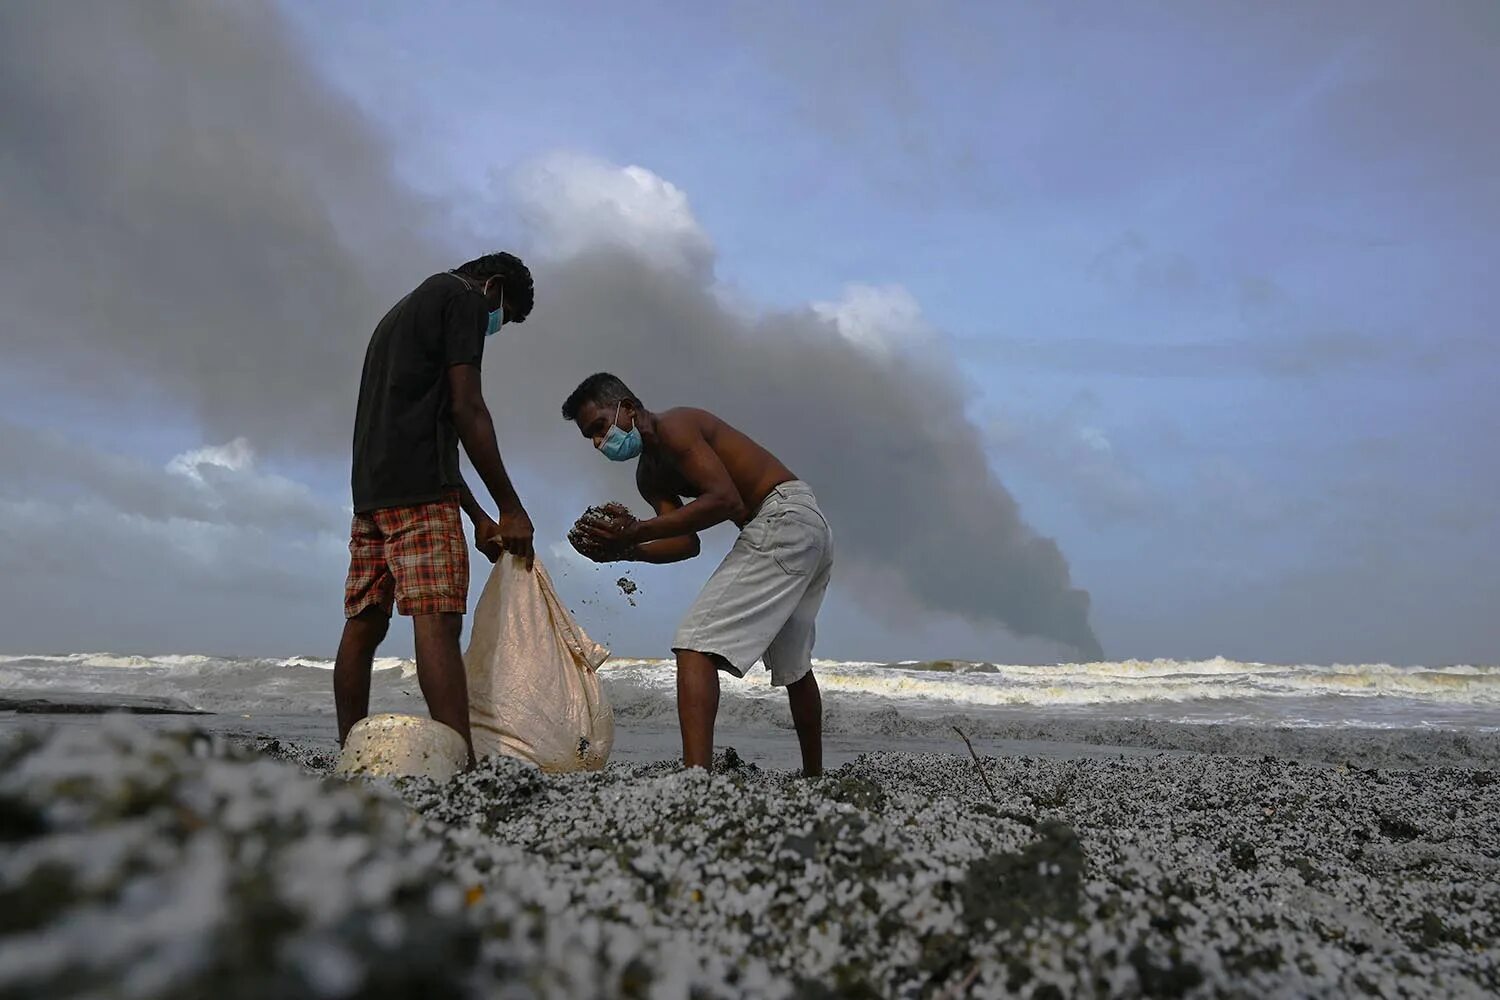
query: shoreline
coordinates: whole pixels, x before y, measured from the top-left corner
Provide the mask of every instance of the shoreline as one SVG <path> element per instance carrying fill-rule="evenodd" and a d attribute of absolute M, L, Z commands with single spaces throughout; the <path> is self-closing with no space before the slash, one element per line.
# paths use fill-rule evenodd
<path fill-rule="evenodd" d="M 887 750 L 968 755 L 958 731 L 972 740 L 979 753 L 997 756 L 1078 757 L 1147 756 L 1158 753 L 1219 755 L 1253 758 L 1270 757 L 1335 766 L 1413 768 L 1435 765 L 1500 768 L 1500 729 L 1422 727 L 1304 726 L 1159 721 L 1151 719 L 1103 719 L 1045 710 L 970 713 L 931 711 L 914 714 L 896 708 L 850 709 L 834 701 L 824 709 L 825 760 L 830 768 L 856 760 L 861 754 Z M 272 739 L 325 750 L 334 749 L 335 722 L 331 707 L 321 712 L 279 709 L 248 712 L 203 712 L 180 699 L 47 689 L 10 692 L 0 705 L 0 734 L 37 725 L 92 726 L 112 711 L 137 713 L 137 723 L 160 730 L 188 725 L 253 746 Z M 727 691 L 715 746 L 733 747 L 745 761 L 790 771 L 799 765 L 794 733 L 784 704 L 742 697 Z M 680 745 L 674 709 L 665 701 L 616 712 L 615 760 L 639 764 L 676 760 Z M 371 712 L 423 712 L 418 696 L 375 698 Z"/>

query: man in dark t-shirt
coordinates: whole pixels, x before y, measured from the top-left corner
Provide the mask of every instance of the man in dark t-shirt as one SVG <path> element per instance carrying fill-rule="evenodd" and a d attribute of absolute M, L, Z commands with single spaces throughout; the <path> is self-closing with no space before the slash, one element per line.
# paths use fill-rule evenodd
<path fill-rule="evenodd" d="M 388 628 L 392 610 L 413 618 L 417 674 L 431 717 L 461 733 L 472 752 L 465 671 L 459 643 L 469 584 L 468 554 L 459 513 L 463 509 L 474 525 L 476 546 L 493 562 L 505 551 L 532 564 L 534 528 L 512 485 L 499 454 L 493 423 L 480 391 L 480 367 L 486 339 L 506 323 L 523 323 L 533 307 L 533 277 L 518 257 L 495 252 L 427 279 L 388 311 L 373 333 L 365 357 L 353 438 L 351 559 L 345 594 L 345 625 L 333 673 L 341 745 L 355 722 L 367 715 L 373 657 Z M 481 507 L 461 477 L 458 450 L 460 442 L 499 508 L 498 524 Z"/>

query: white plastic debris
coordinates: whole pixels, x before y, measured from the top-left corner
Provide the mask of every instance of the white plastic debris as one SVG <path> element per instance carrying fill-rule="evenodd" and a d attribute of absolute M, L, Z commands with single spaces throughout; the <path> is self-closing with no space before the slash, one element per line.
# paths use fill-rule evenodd
<path fill-rule="evenodd" d="M 346 777 L 428 777 L 442 782 L 461 770 L 467 762 L 467 749 L 461 735 L 447 725 L 428 718 L 390 713 L 366 717 L 351 728 L 335 769 L 336 774 Z"/>

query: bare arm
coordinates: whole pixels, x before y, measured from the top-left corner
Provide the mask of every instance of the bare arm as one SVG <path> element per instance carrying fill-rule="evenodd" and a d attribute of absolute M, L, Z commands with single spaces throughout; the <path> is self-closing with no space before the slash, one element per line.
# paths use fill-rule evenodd
<path fill-rule="evenodd" d="M 448 367 L 452 419 L 466 453 L 499 507 L 502 544 L 505 549 L 530 561 L 533 556 L 533 527 L 511 482 L 500 455 L 492 418 L 482 396 L 479 368 L 470 364 L 459 364 Z"/>
<path fill-rule="evenodd" d="M 628 558 L 632 561 L 660 564 L 673 563 L 696 557 L 701 552 L 701 543 L 696 533 L 661 538 L 637 544 L 630 549 Z M 679 498 L 656 490 L 638 478 L 638 482 L 643 498 L 648 501 L 659 516 L 671 514 L 683 508 Z"/>
<path fill-rule="evenodd" d="M 497 504 L 502 517 L 522 507 L 502 461 L 491 415 L 482 396 L 479 369 L 472 365 L 453 365 L 448 370 L 452 419 L 466 453 Z"/>
<path fill-rule="evenodd" d="M 636 545 L 630 552 L 627 561 L 657 564 L 669 564 L 695 558 L 701 552 L 701 543 L 696 535 L 688 535 L 656 540 Z"/>
<path fill-rule="evenodd" d="M 462 509 L 476 527 L 484 523 L 492 520 L 488 514 L 473 495 L 465 481 L 460 488 L 460 500 Z"/>

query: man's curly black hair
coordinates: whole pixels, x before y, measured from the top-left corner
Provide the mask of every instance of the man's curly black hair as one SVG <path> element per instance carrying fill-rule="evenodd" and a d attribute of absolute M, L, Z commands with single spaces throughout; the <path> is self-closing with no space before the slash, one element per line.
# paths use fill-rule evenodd
<path fill-rule="evenodd" d="M 535 305 L 532 274 L 519 257 L 507 252 L 494 252 L 472 260 L 454 269 L 458 273 L 481 282 L 497 275 L 502 279 L 509 323 L 523 323 Z"/>

